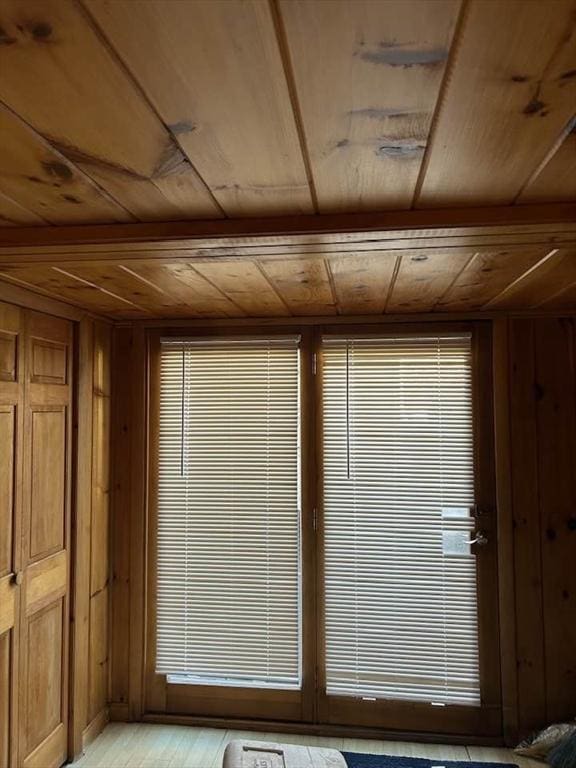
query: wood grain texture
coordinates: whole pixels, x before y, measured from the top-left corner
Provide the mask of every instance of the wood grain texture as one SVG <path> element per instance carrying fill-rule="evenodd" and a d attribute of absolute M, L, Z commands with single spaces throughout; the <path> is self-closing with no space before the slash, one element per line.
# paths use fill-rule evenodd
<path fill-rule="evenodd" d="M 22 545 L 24 570 L 18 638 L 21 648 L 19 663 L 19 739 L 18 764 L 30 768 L 61 765 L 67 754 L 70 611 L 71 482 L 72 470 L 72 397 L 73 327 L 71 322 L 29 310 L 25 316 L 26 343 L 23 350 L 25 357 L 23 455 Z"/>
<path fill-rule="evenodd" d="M 0 132 L 2 136 L 0 147 L 0 191 L 18 203 L 30 213 L 30 219 L 21 223 L 49 222 L 54 224 L 98 222 L 118 222 L 134 220 L 127 212 L 98 188 L 90 178 L 77 168 L 6 108 L 0 105 Z"/>
<path fill-rule="evenodd" d="M 566 135 L 562 137 L 561 142 L 549 158 L 530 180 L 517 199 L 517 203 L 522 204 L 544 202 L 554 200 L 576 200 L 576 117 L 569 121 Z"/>
<path fill-rule="evenodd" d="M 468 264 L 472 256 L 470 253 L 456 254 L 432 254 L 428 255 L 415 253 L 402 255 L 395 280 L 386 307 L 387 313 L 424 312 L 434 309 L 460 273 Z"/>
<path fill-rule="evenodd" d="M 504 205 L 512 202 L 552 148 L 573 115 L 576 96 L 576 79 L 573 75 L 576 64 L 576 26 L 574 22 L 575 0 L 555 0 L 552 13 L 549 4 L 530 1 L 487 3 L 482 0 L 470 0 L 429 149 L 422 185 L 416 202 L 417 206 L 476 205 L 481 204 Z"/>
<path fill-rule="evenodd" d="M 88 748 L 85 755 L 78 761 L 78 768 L 108 768 L 120 761 L 124 768 L 155 768 L 160 765 L 175 768 L 220 768 L 225 747 L 232 739 L 244 739 L 329 748 L 348 751 L 427 759 L 439 763 L 456 760 L 465 763 L 471 761 L 512 763 L 521 768 L 541 768 L 541 763 L 517 756 L 509 749 L 448 744 L 430 744 L 392 740 L 383 741 L 372 738 L 344 738 L 340 736 L 322 736 L 300 733 L 280 733 L 276 730 L 238 730 L 243 726 L 236 726 L 232 729 L 216 728 L 185 727 L 181 725 L 157 725 L 146 723 L 112 723 Z"/>
<path fill-rule="evenodd" d="M 266 278 L 262 268 L 258 263 L 237 261 L 233 262 L 220 263 L 216 262 L 195 264 L 196 271 L 208 280 L 225 295 L 229 298 L 249 316 L 257 317 L 264 316 L 280 317 L 291 314 L 285 303 Z"/>
<path fill-rule="evenodd" d="M 45 220 L 36 214 L 22 206 L 0 191 L 0 227 L 9 226 L 36 226 L 48 223 Z"/>
<path fill-rule="evenodd" d="M 255 0 L 196 0 L 166 4 L 160 0 L 149 2 L 87 0 L 86 6 L 135 76 L 177 141 L 228 215 L 240 216 L 312 211 L 311 196 L 269 5 Z"/>
<path fill-rule="evenodd" d="M 576 623 L 574 619 L 576 604 L 576 568 L 573 561 L 576 538 L 576 483 L 574 473 L 576 462 L 576 382 L 574 321 L 565 319 L 545 319 L 535 323 L 536 395 L 537 409 L 539 498 L 541 519 L 541 553 L 543 588 L 543 609 L 546 681 L 545 694 L 546 717 L 548 722 L 560 722 L 570 719 L 576 704 Z"/>
<path fill-rule="evenodd" d="M 306 0 L 282 0 L 280 7 L 285 28 L 319 204 L 320 212 L 410 208 L 427 142 L 435 106 L 443 76 L 459 6 L 455 0 L 442 0 L 432 3 L 422 0 L 375 3 L 368 0 L 327 0 L 317 3 Z"/>
<path fill-rule="evenodd" d="M 319 316 L 328 314 L 357 315 L 435 312 L 466 312 L 502 310 L 561 310 L 570 312 L 576 309 L 576 249 L 531 245 L 477 250 L 463 247 L 376 250 L 308 253 L 250 257 L 250 248 L 245 256 L 209 255 L 203 250 L 197 259 L 190 260 L 189 249 L 161 251 L 152 259 L 126 259 L 123 252 L 116 253 L 120 260 L 61 261 L 51 265 L 46 262 L 24 266 L 0 265 L 0 278 L 120 320 L 137 319 L 256 317 Z"/>
<path fill-rule="evenodd" d="M 330 257 L 326 262 L 331 275 L 339 311 L 343 314 L 359 315 L 383 312 L 385 308 L 391 286 L 392 286 L 396 268 L 399 263 L 399 257 L 391 253 L 365 255 L 351 255 Z"/>
<path fill-rule="evenodd" d="M 130 693 L 129 670 L 130 557 L 131 540 L 127 511 L 130 507 L 131 489 L 131 424 L 130 413 L 131 391 L 132 333 L 131 328 L 117 328 L 113 333 L 112 356 L 112 423 L 113 427 L 111 445 L 112 494 L 111 499 L 111 587 L 110 620 L 112 629 L 110 639 L 111 677 L 110 700 L 113 704 L 128 705 Z"/>
<path fill-rule="evenodd" d="M 488 308 L 501 309 L 532 308 L 546 308 L 553 309 L 556 301 L 566 309 L 570 309 L 570 295 L 565 298 L 564 293 L 576 280 L 576 249 L 553 249 L 539 264 L 538 268 L 527 272 L 484 305 Z"/>
<path fill-rule="evenodd" d="M 31 289 L 37 290 L 97 313 L 110 314 L 120 317 L 141 317 L 147 315 L 146 311 L 112 292 L 104 290 L 95 284 L 71 274 L 64 269 L 63 270 L 49 266 L 40 266 L 32 270 L 9 266 L 0 272 L 0 278 Z"/>
<path fill-rule="evenodd" d="M 475 253 L 463 270 L 459 273 L 450 287 L 437 304 L 437 309 L 444 309 L 452 311 L 462 311 L 478 309 L 500 293 L 545 258 L 546 251 L 541 248 L 527 248 L 521 252 L 489 251 Z"/>
<path fill-rule="evenodd" d="M 111 351 L 111 327 L 101 322 L 94 323 L 93 378 L 91 394 L 92 404 L 92 452 L 91 475 L 91 530 L 90 543 L 91 547 L 90 568 L 90 595 L 95 595 L 107 586 L 109 575 L 109 529 L 110 467 Z"/>
<path fill-rule="evenodd" d="M 447 245 L 514 245 L 532 243 L 574 243 L 576 230 L 576 202 L 526 206 L 496 206 L 446 209 L 316 215 L 172 222 L 34 228 L 6 227 L 0 230 L 0 245 L 2 257 L 19 256 L 39 256 L 58 253 L 67 254 L 71 260 L 83 256 L 121 251 L 151 254 L 159 250 L 185 248 L 189 251 L 210 249 L 210 254 L 216 255 L 215 248 L 277 247 L 292 248 L 322 249 L 336 245 L 341 249 L 345 244 L 352 250 L 362 247 L 380 250 L 400 241 L 405 249 L 413 247 L 439 247 Z"/>
<path fill-rule="evenodd" d="M 74 454 L 75 488 L 75 523 L 73 531 L 74 554 L 73 573 L 73 595 L 72 610 L 73 620 L 71 640 L 72 644 L 71 675 L 71 707 L 69 740 L 71 753 L 74 757 L 82 751 L 82 734 L 88 719 L 89 678 L 88 673 L 90 622 L 90 569 L 92 497 L 92 453 L 93 413 L 92 392 L 94 360 L 94 323 L 89 317 L 79 323 L 77 331 L 77 391 L 75 404 L 76 414 L 76 442 Z"/>
<path fill-rule="evenodd" d="M 263 272 L 287 305 L 294 314 L 309 315 L 328 315 L 336 313 L 335 298 L 332 292 L 325 263 L 321 260 L 304 260 L 282 262 L 276 261 L 260 261 Z"/>
<path fill-rule="evenodd" d="M 219 216 L 219 212 L 205 186 L 163 125 L 115 57 L 92 28 L 76 3 L 53 0 L 31 0 L 24 6 L 17 0 L 5 0 L 0 11 L 0 25 L 9 44 L 1 45 L 0 64 L 3 74 L 0 84 L 0 99 L 29 124 L 70 161 L 81 168 L 127 210 L 141 220 Z"/>

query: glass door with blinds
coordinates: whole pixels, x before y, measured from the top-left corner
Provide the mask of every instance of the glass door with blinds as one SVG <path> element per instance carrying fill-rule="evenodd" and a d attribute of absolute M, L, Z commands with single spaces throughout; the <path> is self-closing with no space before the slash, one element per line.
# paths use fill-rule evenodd
<path fill-rule="evenodd" d="M 315 723 L 450 734 L 497 735 L 501 729 L 497 594 L 497 560 L 491 401 L 490 331 L 484 323 L 466 325 L 384 326 L 380 333 L 364 328 L 279 328 L 260 333 L 222 330 L 212 337 L 150 334 L 150 384 L 147 624 L 145 703 L 147 712 Z"/>
<path fill-rule="evenodd" d="M 321 504 L 320 578 L 322 589 L 320 718 L 328 722 L 425 731 L 497 733 L 500 719 L 497 618 L 495 524 L 491 499 L 491 458 L 484 449 L 486 425 L 490 422 L 489 387 L 482 386 L 491 369 L 479 335 L 471 331 L 359 336 L 323 335 L 320 348 L 322 476 L 318 487 Z"/>
<path fill-rule="evenodd" d="M 151 433 L 154 476 L 151 489 L 155 518 L 151 526 L 153 582 L 149 604 L 148 705 L 150 709 L 206 715 L 303 719 L 303 598 L 301 455 L 301 371 L 300 336 L 156 339 L 152 371 L 157 398 Z"/>

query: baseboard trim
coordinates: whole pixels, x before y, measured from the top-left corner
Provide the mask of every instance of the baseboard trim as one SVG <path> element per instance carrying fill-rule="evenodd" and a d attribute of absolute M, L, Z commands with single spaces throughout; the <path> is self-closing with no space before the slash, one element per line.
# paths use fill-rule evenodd
<path fill-rule="evenodd" d="M 108 707 L 105 707 L 95 716 L 82 732 L 82 749 L 85 750 L 88 745 L 101 733 L 109 721 L 110 717 Z"/>
<path fill-rule="evenodd" d="M 146 713 L 141 718 L 142 722 L 151 723 L 253 731 L 270 731 L 276 733 L 291 733 L 320 736 L 350 738 L 362 738 L 383 740 L 449 744 L 470 746 L 503 747 L 502 737 L 477 736 L 457 734 L 443 734 L 411 731 L 398 731 L 350 726 L 286 722 L 281 721 L 247 720 L 237 719 L 204 717 L 158 713 Z"/>
<path fill-rule="evenodd" d="M 130 716 L 130 712 L 128 704 L 116 702 L 109 703 L 109 715 L 110 721 L 115 722 L 130 722 L 132 718 Z"/>

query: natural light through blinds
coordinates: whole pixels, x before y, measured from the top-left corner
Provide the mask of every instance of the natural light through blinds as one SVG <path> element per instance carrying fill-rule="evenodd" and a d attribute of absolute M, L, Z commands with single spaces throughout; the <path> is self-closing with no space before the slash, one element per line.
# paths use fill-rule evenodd
<path fill-rule="evenodd" d="M 470 335 L 433 336 L 368 339 L 324 338 L 322 351 L 323 371 L 323 435 L 327 694 L 402 700 L 480 705 L 477 628 L 476 565 L 468 543 L 474 526 L 470 514 L 474 499 L 471 345 Z"/>
<path fill-rule="evenodd" d="M 162 341 L 161 349 L 158 533 L 157 631 L 157 670 L 176 682 L 297 688 L 300 684 L 299 365 L 298 337 L 269 340 L 219 341 Z"/>

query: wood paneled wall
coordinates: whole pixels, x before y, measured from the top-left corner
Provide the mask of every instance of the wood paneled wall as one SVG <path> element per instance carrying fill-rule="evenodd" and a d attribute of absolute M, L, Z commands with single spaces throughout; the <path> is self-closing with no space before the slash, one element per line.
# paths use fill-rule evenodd
<path fill-rule="evenodd" d="M 78 370 L 76 464 L 76 523 L 75 530 L 76 560 L 74 614 L 74 651 L 73 662 L 71 751 L 76 755 L 99 732 L 108 720 L 109 680 L 109 514 L 110 478 L 111 326 L 105 323 L 84 318 L 78 325 Z"/>
<path fill-rule="evenodd" d="M 501 650 L 504 704 L 504 734 L 508 743 L 551 721 L 575 717 L 576 711 L 576 462 L 576 320 L 568 318 L 501 318 L 495 322 L 494 370 L 495 374 L 496 461 L 499 487 L 500 573 L 501 616 L 503 627 Z M 142 714 L 142 677 L 144 646 L 145 539 L 145 435 L 146 387 L 145 340 L 142 326 L 118 327 L 114 333 L 114 415 L 112 463 L 114 468 L 112 515 L 111 675 L 111 716 L 116 719 L 139 719 Z"/>
<path fill-rule="evenodd" d="M 518 691 L 518 718 L 521 731 L 526 732 L 548 722 L 571 719 L 576 715 L 576 376 L 575 357 L 576 323 L 574 319 L 546 319 L 512 319 L 509 329 L 509 373 L 511 490 L 514 530 L 514 569 L 516 604 L 516 636 Z"/>

